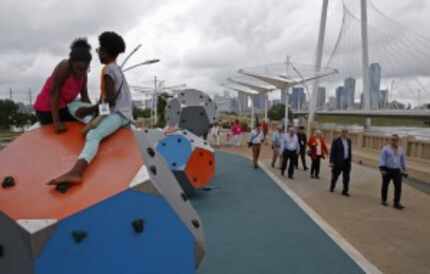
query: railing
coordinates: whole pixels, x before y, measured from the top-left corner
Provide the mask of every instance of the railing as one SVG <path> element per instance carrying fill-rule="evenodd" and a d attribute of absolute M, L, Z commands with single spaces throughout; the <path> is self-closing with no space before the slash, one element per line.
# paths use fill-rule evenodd
<path fill-rule="evenodd" d="M 355 149 L 361 149 L 379 152 L 383 146 L 389 143 L 391 136 L 374 134 L 375 133 L 350 132 L 349 137 L 351 138 L 352 144 Z M 418 140 L 412 136 L 404 136 L 400 138 L 400 144 L 404 149 L 407 156 L 414 159 L 429 162 L 430 165 L 430 141 Z M 335 129 L 324 129 L 323 132 L 327 141 L 330 142 L 338 135 L 339 137 L 340 131 Z"/>

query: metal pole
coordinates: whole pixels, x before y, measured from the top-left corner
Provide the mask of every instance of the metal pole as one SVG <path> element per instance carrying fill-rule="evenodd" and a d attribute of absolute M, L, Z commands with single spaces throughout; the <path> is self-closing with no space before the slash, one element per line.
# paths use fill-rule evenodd
<path fill-rule="evenodd" d="M 252 104 L 251 109 L 251 129 L 255 128 L 254 127 L 255 111 L 255 106 L 254 95 L 250 96 Z"/>
<path fill-rule="evenodd" d="M 322 59 L 324 44 L 326 27 L 327 17 L 328 4 L 328 0 L 323 0 L 323 3 L 320 23 L 319 34 L 317 48 L 316 52 L 315 71 L 316 74 L 320 72 L 322 63 Z M 309 137 L 311 130 L 311 126 L 314 120 L 316 107 L 318 90 L 319 86 L 319 81 L 318 79 L 313 82 L 312 92 L 310 100 L 309 116 L 308 121 L 307 134 Z"/>
<path fill-rule="evenodd" d="M 268 96 L 266 93 L 264 99 L 265 97 L 265 122 L 268 122 Z"/>
<path fill-rule="evenodd" d="M 156 126 L 158 118 L 157 111 L 157 91 L 158 93 L 157 86 L 157 78 L 158 77 L 154 76 L 154 93 L 153 97 L 154 111 L 154 126 Z"/>
<path fill-rule="evenodd" d="M 289 117 L 288 113 L 289 109 L 288 105 L 289 97 L 288 92 L 288 88 L 284 88 L 281 92 L 285 93 L 285 106 L 284 123 L 284 129 L 286 130 L 288 126 L 289 120 L 288 122 Z"/>
<path fill-rule="evenodd" d="M 13 100 L 13 92 L 12 88 L 10 88 L 9 93 L 9 99 L 12 100 Z"/>
<path fill-rule="evenodd" d="M 369 61 L 368 44 L 368 40 L 367 7 L 367 0 L 361 0 L 361 25 L 362 47 L 362 62 L 363 92 L 364 106 L 364 110 L 368 112 L 371 108 L 370 103 L 370 99 L 369 76 Z"/>

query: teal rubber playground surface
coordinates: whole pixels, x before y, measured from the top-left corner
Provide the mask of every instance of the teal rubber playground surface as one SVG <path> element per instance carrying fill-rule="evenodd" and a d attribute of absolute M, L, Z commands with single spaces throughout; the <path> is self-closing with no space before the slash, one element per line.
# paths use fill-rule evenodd
<path fill-rule="evenodd" d="M 286 273 L 299 274 L 303 273 L 336 274 L 347 274 L 364 273 L 362 269 L 309 217 L 286 193 L 282 191 L 264 171 L 253 169 L 249 160 L 239 156 L 221 152 L 216 152 L 217 175 L 211 185 L 213 190 L 199 193 L 194 199 L 193 203 L 203 222 L 206 236 L 207 250 L 206 257 L 199 270 L 198 274 L 280 274 Z"/>

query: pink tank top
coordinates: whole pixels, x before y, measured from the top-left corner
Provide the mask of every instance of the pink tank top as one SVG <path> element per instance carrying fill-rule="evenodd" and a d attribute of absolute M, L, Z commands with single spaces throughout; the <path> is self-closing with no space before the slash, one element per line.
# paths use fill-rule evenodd
<path fill-rule="evenodd" d="M 82 88 L 84 82 L 84 78 L 78 80 L 73 77 L 71 74 L 66 80 L 63 85 L 60 92 L 59 103 L 59 109 L 66 107 L 70 102 L 74 101 L 79 94 Z M 50 76 L 45 83 L 41 91 L 37 97 L 36 101 L 33 106 L 34 109 L 38 111 L 51 111 L 50 94 L 53 89 L 54 82 L 53 80 L 53 76 Z"/>

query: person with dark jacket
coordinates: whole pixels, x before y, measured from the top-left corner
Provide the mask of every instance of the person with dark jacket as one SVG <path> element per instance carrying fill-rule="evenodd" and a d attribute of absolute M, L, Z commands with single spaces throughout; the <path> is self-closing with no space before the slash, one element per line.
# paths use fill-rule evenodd
<path fill-rule="evenodd" d="M 308 168 L 306 162 L 306 155 L 307 137 L 303 126 L 300 126 L 297 134 L 300 148 L 299 154 L 296 161 L 296 169 L 298 169 L 299 162 L 299 158 L 301 158 L 302 166 L 305 172 Z"/>
<path fill-rule="evenodd" d="M 334 140 L 331 147 L 330 158 L 330 165 L 332 169 L 332 178 L 331 182 L 330 191 L 333 192 L 336 186 L 337 180 L 341 172 L 343 176 L 343 190 L 342 195 L 349 197 L 349 187 L 351 167 L 352 157 L 352 150 L 351 141 L 348 137 L 348 131 L 345 129 L 343 129 L 340 136 Z"/>

